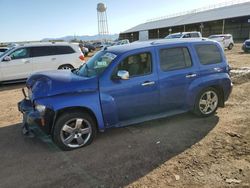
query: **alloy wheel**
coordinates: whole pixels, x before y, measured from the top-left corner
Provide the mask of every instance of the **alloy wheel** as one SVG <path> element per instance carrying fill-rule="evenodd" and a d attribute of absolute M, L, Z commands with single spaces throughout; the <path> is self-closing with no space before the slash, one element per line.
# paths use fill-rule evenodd
<path fill-rule="evenodd" d="M 81 118 L 75 118 L 66 122 L 63 126 L 61 130 L 60 135 L 61 139 L 64 144 L 65 145 L 71 148 L 77 148 L 82 146 L 86 144 L 90 138 L 92 133 L 92 130 L 90 122 L 85 119 Z"/>
<path fill-rule="evenodd" d="M 200 98 L 199 103 L 199 108 L 201 112 L 202 113 L 206 115 L 213 113 L 216 109 L 218 105 L 218 94 L 217 96 L 216 92 L 212 91 L 206 91 L 205 94 L 204 92 Z"/>

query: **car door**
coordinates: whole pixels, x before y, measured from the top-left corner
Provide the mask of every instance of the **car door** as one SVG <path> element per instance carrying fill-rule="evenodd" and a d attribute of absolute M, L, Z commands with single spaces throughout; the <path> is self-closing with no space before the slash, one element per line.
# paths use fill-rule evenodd
<path fill-rule="evenodd" d="M 116 66 L 107 80 L 100 80 L 100 84 L 101 102 L 104 118 L 106 125 L 110 125 L 120 123 L 120 125 L 126 125 L 128 121 L 133 121 L 140 118 L 152 115 L 158 112 L 159 102 L 158 78 L 154 63 L 153 53 L 150 51 L 145 52 L 139 52 L 135 54 L 130 54 L 125 56 Z M 112 78 L 116 76 L 118 71 L 128 71 L 130 75 L 129 79 L 124 80 L 117 78 Z"/>
<path fill-rule="evenodd" d="M 56 55 L 56 47 L 54 46 L 36 46 L 31 48 L 31 56 L 33 57 L 32 62 L 34 68 L 34 72 L 45 71 L 52 70 L 56 70 L 58 69 L 58 65 Z"/>
<path fill-rule="evenodd" d="M 15 50 L 8 55 L 11 58 L 7 60 L 3 58 L 4 59 L 0 62 L 0 66 L 2 74 L 2 80 L 4 81 L 13 80 L 24 79 L 26 78 L 32 73 L 33 69 L 32 62 L 31 64 L 32 59 L 30 56 L 30 48 L 26 47 L 22 47 Z"/>
<path fill-rule="evenodd" d="M 159 47 L 157 51 L 158 51 L 159 55 L 158 54 L 159 62 L 159 75 L 160 97 L 160 107 L 162 112 L 172 112 L 180 110 L 184 110 L 188 107 L 187 102 L 188 89 L 190 85 L 198 76 L 198 71 L 193 64 L 193 62 L 190 53 L 190 48 L 187 46 L 175 46 L 173 47 Z"/>

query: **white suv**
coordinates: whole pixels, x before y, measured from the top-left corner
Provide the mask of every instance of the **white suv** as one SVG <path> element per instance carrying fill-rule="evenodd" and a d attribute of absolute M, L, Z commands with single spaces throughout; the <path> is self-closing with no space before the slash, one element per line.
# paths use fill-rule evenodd
<path fill-rule="evenodd" d="M 230 34 L 220 34 L 216 35 L 212 35 L 208 37 L 209 39 L 217 41 L 221 44 L 221 46 L 228 49 L 229 50 L 231 50 L 232 49 L 234 45 L 233 36 Z"/>
<path fill-rule="evenodd" d="M 196 31 L 191 31 L 193 32 L 184 32 L 169 34 L 169 35 L 164 38 L 166 39 L 171 39 L 186 38 L 202 38 L 202 37 L 201 33 Z"/>
<path fill-rule="evenodd" d="M 84 56 L 81 51 L 78 44 L 73 44 L 61 42 L 59 43 L 32 43 L 21 45 L 15 46 L 6 51 L 0 55 L 0 82 L 4 82 L 9 81 L 14 82 L 25 79 L 31 74 L 38 71 L 44 71 L 62 69 L 68 69 L 77 68 L 84 63 Z"/>

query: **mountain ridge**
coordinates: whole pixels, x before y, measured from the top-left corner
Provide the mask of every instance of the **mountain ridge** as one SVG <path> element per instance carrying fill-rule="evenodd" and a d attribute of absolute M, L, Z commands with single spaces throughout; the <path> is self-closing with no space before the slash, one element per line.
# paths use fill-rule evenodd
<path fill-rule="evenodd" d="M 75 39 L 78 40 L 87 41 L 100 40 L 100 36 L 98 35 L 85 35 L 77 36 L 69 35 L 67 36 L 55 38 L 45 38 L 40 41 L 49 41 L 56 40 L 71 41 Z M 104 35 L 103 38 L 110 39 L 110 40 L 114 40 L 119 38 L 119 34 L 112 34 L 108 35 Z"/>

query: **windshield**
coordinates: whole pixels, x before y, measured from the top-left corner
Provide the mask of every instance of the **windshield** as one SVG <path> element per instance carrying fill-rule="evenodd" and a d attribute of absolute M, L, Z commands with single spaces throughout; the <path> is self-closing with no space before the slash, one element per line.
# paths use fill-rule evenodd
<path fill-rule="evenodd" d="M 172 39 L 177 38 L 181 38 L 182 34 L 171 34 L 167 36 L 166 39 Z"/>
<path fill-rule="evenodd" d="M 105 51 L 101 51 L 99 52 L 98 52 L 81 67 L 73 72 L 74 73 L 81 76 L 88 77 L 94 77 L 100 75 L 109 65 L 109 64 L 118 56 L 110 52 Z"/>
<path fill-rule="evenodd" d="M 2 53 L 0 53 L 0 59 L 2 57 L 9 52 L 15 48 L 13 47 L 9 49 Z"/>

